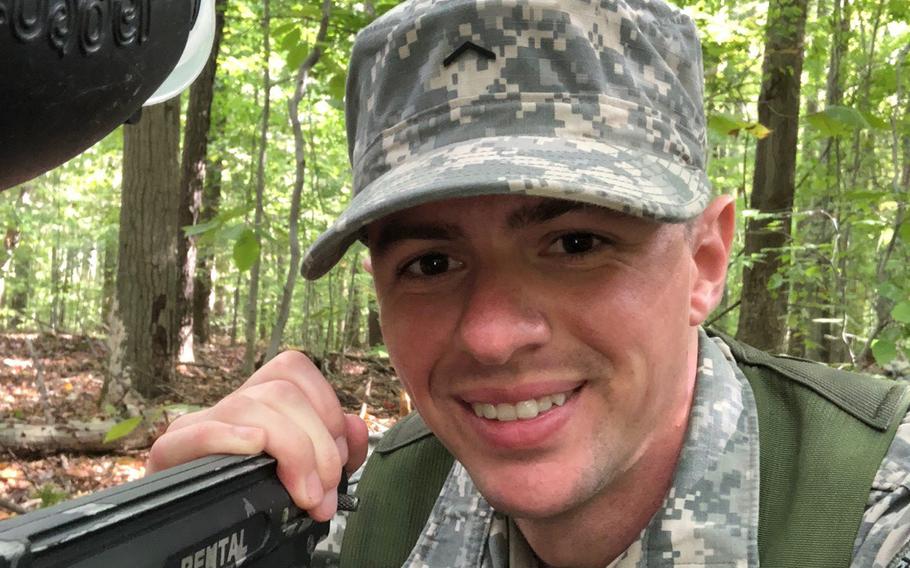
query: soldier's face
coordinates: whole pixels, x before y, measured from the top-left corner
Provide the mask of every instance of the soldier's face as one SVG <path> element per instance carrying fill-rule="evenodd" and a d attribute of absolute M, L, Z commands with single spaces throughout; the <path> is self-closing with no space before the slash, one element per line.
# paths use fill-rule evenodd
<path fill-rule="evenodd" d="M 694 381 L 698 326 L 706 313 L 699 256 L 682 226 L 661 224 L 569 202 L 523 196 L 492 196 L 450 200 L 413 208 L 373 223 L 368 229 L 373 274 L 381 309 L 382 330 L 395 367 L 427 424 L 462 463 L 491 505 L 520 518 L 547 518 L 591 505 L 612 489 L 644 483 L 662 467 L 672 470 L 685 430 Z"/>

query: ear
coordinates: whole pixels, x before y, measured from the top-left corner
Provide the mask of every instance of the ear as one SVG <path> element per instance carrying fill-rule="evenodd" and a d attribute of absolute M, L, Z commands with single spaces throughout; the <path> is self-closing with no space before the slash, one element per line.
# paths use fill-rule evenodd
<path fill-rule="evenodd" d="M 362 261 L 362 266 L 365 271 L 371 275 L 373 275 L 372 258 L 368 253 L 367 255 Z"/>
<path fill-rule="evenodd" d="M 690 298 L 690 309 L 689 322 L 692 327 L 702 324 L 711 312 L 719 303 L 722 297 L 725 285 L 728 261 L 735 230 L 735 206 L 733 196 L 721 196 L 714 199 L 695 222 L 690 238 L 693 264 L 693 277 Z"/>

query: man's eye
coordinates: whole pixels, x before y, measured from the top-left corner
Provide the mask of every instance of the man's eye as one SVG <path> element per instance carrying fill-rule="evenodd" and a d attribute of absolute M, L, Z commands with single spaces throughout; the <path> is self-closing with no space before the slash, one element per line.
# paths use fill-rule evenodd
<path fill-rule="evenodd" d="M 604 244 L 604 239 L 593 234 L 580 232 L 565 234 L 559 237 L 551 244 L 547 252 L 554 254 L 582 255 L 592 251 Z"/>
<path fill-rule="evenodd" d="M 460 267 L 461 263 L 444 254 L 438 253 L 429 253 L 415 259 L 403 267 L 400 272 L 402 275 L 420 277 L 425 277 L 441 275 L 449 271 Z"/>

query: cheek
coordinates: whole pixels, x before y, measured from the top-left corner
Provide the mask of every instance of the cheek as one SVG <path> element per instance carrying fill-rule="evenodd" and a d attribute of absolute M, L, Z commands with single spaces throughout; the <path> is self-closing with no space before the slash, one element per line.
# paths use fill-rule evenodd
<path fill-rule="evenodd" d="M 447 347 L 447 338 L 452 337 L 447 315 L 448 311 L 442 301 L 398 301 L 394 298 L 386 298 L 380 301 L 380 321 L 384 339 L 393 365 L 397 374 L 412 395 L 416 397 L 429 389 L 428 379 L 436 362 L 442 355 Z"/>

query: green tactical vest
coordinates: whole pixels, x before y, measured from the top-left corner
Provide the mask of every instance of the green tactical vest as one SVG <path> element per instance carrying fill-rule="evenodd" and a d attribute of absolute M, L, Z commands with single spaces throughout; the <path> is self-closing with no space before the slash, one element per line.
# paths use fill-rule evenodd
<path fill-rule="evenodd" d="M 758 546 L 761 566 L 771 568 L 847 568 L 851 565 L 853 545 L 875 475 L 910 404 L 905 387 L 901 383 L 838 370 L 806 360 L 772 356 L 718 333 L 708 332 L 721 337 L 730 347 L 737 363 L 750 382 L 756 401 L 759 419 L 760 466 L 760 499 Z M 368 463 L 356 493 L 362 498 L 359 510 L 348 518 L 341 554 L 341 567 L 397 568 L 403 564 L 419 537 L 453 463 L 453 458 L 415 413 L 402 421 L 385 435 Z"/>

